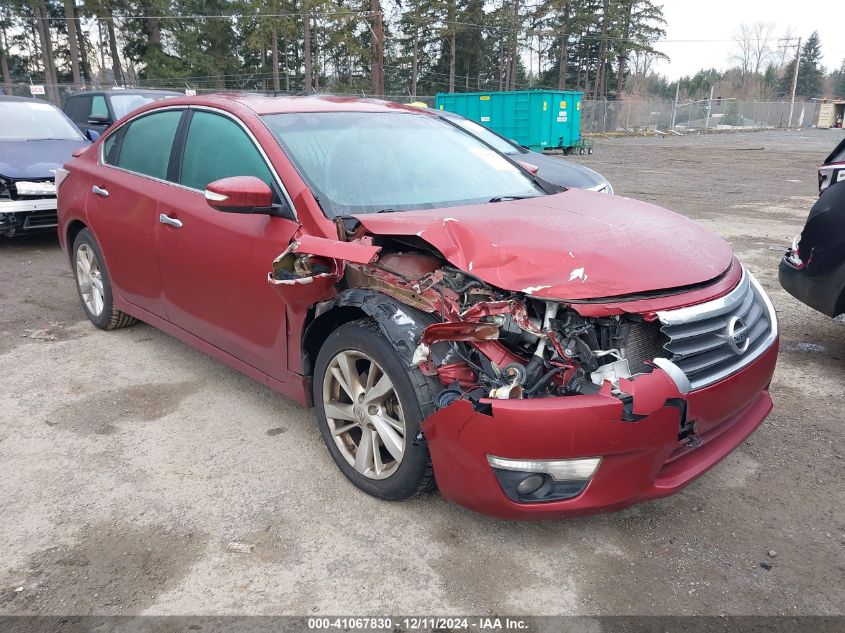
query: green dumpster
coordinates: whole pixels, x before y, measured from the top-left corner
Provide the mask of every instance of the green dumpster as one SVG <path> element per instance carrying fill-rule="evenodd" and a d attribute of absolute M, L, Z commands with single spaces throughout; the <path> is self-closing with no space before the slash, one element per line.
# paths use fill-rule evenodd
<path fill-rule="evenodd" d="M 527 90 L 523 91 L 462 93 L 440 93 L 436 95 L 435 108 L 463 115 L 532 150 L 557 149 L 570 150 L 578 145 L 580 137 L 580 122 L 582 91 Z"/>

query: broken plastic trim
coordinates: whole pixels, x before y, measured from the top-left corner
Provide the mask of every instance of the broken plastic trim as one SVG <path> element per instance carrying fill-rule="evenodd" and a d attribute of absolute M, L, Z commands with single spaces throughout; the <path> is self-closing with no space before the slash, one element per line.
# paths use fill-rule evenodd
<path fill-rule="evenodd" d="M 689 379 L 683 371 L 674 363 L 670 360 L 662 357 L 658 357 L 653 359 L 652 363 L 657 367 L 663 370 L 673 381 L 681 394 L 688 394 L 692 389 Z"/>
<path fill-rule="evenodd" d="M 470 322 L 446 322 L 442 323 L 436 323 L 427 327 L 423 333 L 420 340 L 422 344 L 429 345 L 438 341 L 477 341 L 496 340 L 499 336 L 499 325 L 492 323 Z"/>

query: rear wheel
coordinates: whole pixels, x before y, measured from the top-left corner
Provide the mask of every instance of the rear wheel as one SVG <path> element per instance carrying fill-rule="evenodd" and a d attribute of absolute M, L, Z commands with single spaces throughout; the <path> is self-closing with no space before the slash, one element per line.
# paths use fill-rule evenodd
<path fill-rule="evenodd" d="M 82 229 L 76 236 L 73 246 L 73 259 L 76 283 L 82 307 L 90 321 L 100 329 L 111 330 L 135 324 L 136 318 L 114 308 L 112 290 L 102 253 L 94 237 L 88 229 Z"/>
<path fill-rule="evenodd" d="M 425 442 L 417 440 L 422 420 L 434 410 L 431 383 L 417 368 L 408 369 L 375 324 L 363 319 L 343 325 L 329 336 L 318 354 L 313 382 L 314 398 L 320 431 L 332 457 L 340 469 L 357 487 L 371 495 L 388 500 L 399 500 L 433 487 L 434 481 L 430 458 Z"/>

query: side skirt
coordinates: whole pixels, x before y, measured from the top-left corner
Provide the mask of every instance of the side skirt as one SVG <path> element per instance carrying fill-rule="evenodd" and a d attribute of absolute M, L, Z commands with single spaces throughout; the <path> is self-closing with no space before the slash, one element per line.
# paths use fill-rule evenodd
<path fill-rule="evenodd" d="M 266 374 L 215 346 L 177 326 L 153 314 L 118 297 L 114 297 L 114 303 L 116 308 L 172 336 L 245 375 L 264 384 L 273 390 L 303 406 L 308 407 L 312 406 L 310 394 L 310 382 L 308 378 L 288 371 L 289 381 L 282 382 Z"/>

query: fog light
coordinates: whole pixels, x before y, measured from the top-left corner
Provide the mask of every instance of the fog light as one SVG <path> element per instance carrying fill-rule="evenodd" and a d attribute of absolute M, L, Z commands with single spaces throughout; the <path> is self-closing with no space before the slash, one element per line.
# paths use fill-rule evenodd
<path fill-rule="evenodd" d="M 526 477 L 517 485 L 516 490 L 520 495 L 525 496 L 530 495 L 538 491 L 545 481 L 545 478 L 540 475 L 534 474 Z"/>
<path fill-rule="evenodd" d="M 489 454 L 487 458 L 499 483 L 507 497 L 515 502 L 526 503 L 546 502 L 570 499 L 580 495 L 587 487 L 601 462 L 601 457 L 564 460 L 520 460 L 501 458 Z"/>

